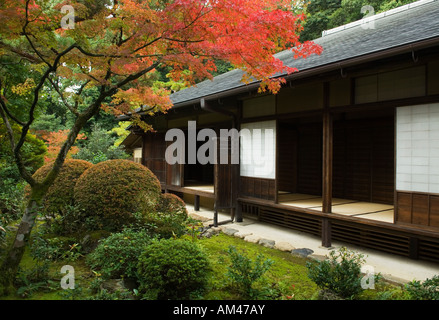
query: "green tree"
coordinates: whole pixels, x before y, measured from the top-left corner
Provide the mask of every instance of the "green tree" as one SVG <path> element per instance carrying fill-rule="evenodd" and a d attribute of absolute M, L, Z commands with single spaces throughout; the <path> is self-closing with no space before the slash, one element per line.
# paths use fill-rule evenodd
<path fill-rule="evenodd" d="M 260 91 L 278 92 L 283 79 L 271 79 L 273 74 L 286 72 L 290 73 L 297 70 L 285 65 L 272 54 L 290 47 L 299 58 L 322 53 L 322 48 L 312 43 L 299 45 L 298 34 L 303 18 L 291 11 L 291 2 L 287 0 L 242 1 L 238 7 L 235 0 L 225 0 L 210 2 L 191 0 L 168 1 L 104 0 L 97 1 L 87 0 L 2 0 L 0 4 L 0 20 L 9 22 L 0 24 L 0 62 L 2 70 L 0 80 L 0 116 L 6 129 L 15 161 L 21 176 L 31 185 L 31 192 L 26 209 L 12 245 L 0 268 L 0 287 L 10 288 L 32 231 L 42 199 L 58 175 L 69 151 L 83 128 L 103 110 L 117 115 L 131 113 L 135 124 L 144 127 L 139 115 L 133 111 L 139 108 L 148 113 L 164 112 L 172 106 L 168 90 L 153 87 L 157 66 L 168 66 L 172 69 L 169 75 L 172 80 L 194 85 L 199 78 L 211 77 L 215 59 L 230 61 L 234 67 L 247 71 L 243 81 L 253 78 L 261 82 Z M 35 120 L 41 113 L 49 92 L 54 94 L 68 115 L 67 138 L 59 150 L 51 170 L 41 182 L 35 180 L 24 164 L 22 151 L 26 136 Z M 75 24 L 65 25 L 65 17 L 61 10 L 67 2 L 74 7 Z M 20 126 L 20 137 L 16 138 L 13 131 L 13 124 Z"/>
<path fill-rule="evenodd" d="M 126 159 L 130 157 L 124 150 L 122 146 L 115 146 L 116 137 L 106 130 L 101 128 L 98 124 L 95 124 L 92 129 L 90 136 L 84 141 L 82 146 L 79 149 L 78 153 L 73 156 L 74 159 L 80 159 L 88 161 L 94 164 L 104 161 L 108 160 L 119 159 Z"/>

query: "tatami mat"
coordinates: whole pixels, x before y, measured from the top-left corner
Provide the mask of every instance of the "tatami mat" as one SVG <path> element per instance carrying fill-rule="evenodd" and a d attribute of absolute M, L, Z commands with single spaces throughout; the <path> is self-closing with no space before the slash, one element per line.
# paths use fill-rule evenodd
<path fill-rule="evenodd" d="M 332 212 L 340 214 L 356 215 L 358 214 L 371 213 L 381 211 L 390 210 L 394 209 L 392 205 L 388 205 L 375 203 L 365 202 L 355 202 L 353 203 L 337 205 L 336 205 L 332 207 Z"/>
<path fill-rule="evenodd" d="M 393 223 L 394 221 L 394 207 L 390 205 L 359 201 L 348 199 L 332 198 L 332 212 L 338 214 L 351 216 Z M 279 204 L 302 208 L 306 208 L 322 212 L 322 198 L 318 196 L 303 194 L 279 194 Z"/>
<path fill-rule="evenodd" d="M 212 185 L 188 185 L 190 186 L 185 186 L 185 188 L 193 190 L 207 192 L 214 193 L 214 186 Z"/>
<path fill-rule="evenodd" d="M 393 209 L 391 210 L 387 210 L 373 213 L 369 213 L 356 216 L 357 217 L 361 218 L 374 220 L 392 223 L 394 223 L 394 211 Z"/>

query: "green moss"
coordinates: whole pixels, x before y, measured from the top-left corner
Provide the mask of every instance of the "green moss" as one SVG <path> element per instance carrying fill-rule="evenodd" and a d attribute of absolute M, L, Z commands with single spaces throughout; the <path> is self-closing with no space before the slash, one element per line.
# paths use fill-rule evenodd
<path fill-rule="evenodd" d="M 311 299 L 318 289 L 316 285 L 307 277 L 306 259 L 294 256 L 287 252 L 283 252 L 278 250 L 264 247 L 260 245 L 247 242 L 241 239 L 223 234 L 207 239 L 200 240 L 200 242 L 206 250 L 213 265 L 213 275 L 210 280 L 210 293 L 203 297 L 206 299 L 238 299 L 242 298 L 233 288 L 226 274 L 230 262 L 226 251 L 229 246 L 234 246 L 241 252 L 253 260 L 260 254 L 274 261 L 274 263 L 264 276 L 264 280 L 259 283 L 256 288 L 267 293 L 269 298 L 286 299 L 291 296 L 296 299 Z"/>
<path fill-rule="evenodd" d="M 268 299 L 290 299 L 309 300 L 318 299 L 319 289 L 308 277 L 308 270 L 306 266 L 307 259 L 291 255 L 290 253 L 264 247 L 260 245 L 247 242 L 241 239 L 221 233 L 208 239 L 195 240 L 204 248 L 213 269 L 209 277 L 206 293 L 196 298 L 208 300 L 232 300 L 245 299 L 227 276 L 227 269 L 230 264 L 230 260 L 227 251 L 230 246 L 235 246 L 237 250 L 254 261 L 259 254 L 274 261 L 269 270 L 263 275 L 262 280 L 255 283 L 255 288 L 262 294 L 257 298 Z M 51 262 L 49 270 L 49 277 L 54 283 L 52 291 L 37 291 L 26 299 L 33 300 L 52 300 L 85 299 L 89 298 L 93 295 L 90 287 L 92 282 L 96 277 L 85 262 L 87 257 L 83 256 L 74 261 L 61 261 Z M 407 299 L 407 295 L 401 287 L 383 281 L 375 283 L 375 290 L 366 290 L 357 298 L 363 300 L 370 300 L 389 299 L 400 300 Z M 60 285 L 61 278 L 65 275 L 60 273 L 62 266 L 67 264 L 73 266 L 75 271 L 75 290 L 61 290 Z M 19 268 L 27 270 L 34 268 L 37 262 L 31 257 L 29 248 L 26 249 Z M 96 240 L 106 236 L 107 232 L 97 231 L 89 234 L 91 238 Z M 15 295 L 10 295 L 5 297 L 0 297 L 0 300 L 27 300 Z"/>

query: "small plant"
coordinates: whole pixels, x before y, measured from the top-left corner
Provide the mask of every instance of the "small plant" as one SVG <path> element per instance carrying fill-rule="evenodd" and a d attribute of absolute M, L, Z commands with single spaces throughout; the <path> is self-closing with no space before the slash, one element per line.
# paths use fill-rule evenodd
<path fill-rule="evenodd" d="M 423 282 L 416 280 L 411 281 L 411 282 L 405 285 L 405 289 L 413 300 L 439 300 L 439 276 L 435 275 L 432 279 L 427 279 Z"/>
<path fill-rule="evenodd" d="M 17 290 L 17 295 L 23 298 L 27 298 L 31 297 L 34 293 L 44 291 L 50 291 L 56 288 L 57 283 L 49 279 L 49 265 L 46 261 L 42 263 L 36 263 L 34 267 L 30 269 L 26 270 L 20 269 L 18 273 L 15 281 L 15 285 L 18 289 Z"/>
<path fill-rule="evenodd" d="M 308 277 L 317 284 L 318 287 L 324 290 L 329 290 L 343 298 L 347 299 L 351 299 L 363 291 L 361 284 L 361 266 L 365 261 L 364 255 L 353 252 L 342 246 L 338 251 L 331 251 L 329 259 L 322 261 L 307 262 L 308 273 Z"/>
<path fill-rule="evenodd" d="M 189 218 L 186 226 L 186 230 L 187 234 L 191 237 L 192 241 L 195 241 L 200 237 L 202 229 L 203 229 L 203 225 L 201 221 L 197 221 L 191 218 Z"/>
<path fill-rule="evenodd" d="M 108 237 L 99 241 L 98 247 L 91 253 L 87 257 L 87 263 L 92 269 L 99 272 L 104 279 L 113 279 L 122 277 L 131 278 L 136 278 L 137 272 L 136 274 L 138 260 L 145 247 L 151 242 L 151 236 L 145 231 L 135 231 L 130 229 L 126 229 L 123 231 L 118 233 L 114 233 Z"/>
<path fill-rule="evenodd" d="M 30 247 L 31 251 L 30 253 L 33 258 L 40 261 L 50 260 L 53 261 L 61 260 L 74 261 L 82 256 L 81 247 L 74 238 L 62 237 L 44 238 L 41 234 L 37 234 L 33 239 L 32 243 Z"/>
<path fill-rule="evenodd" d="M 188 218 L 188 213 L 184 201 L 174 194 L 166 193 L 160 195 L 159 199 L 152 199 L 145 194 L 141 194 L 139 202 L 140 217 L 145 227 L 162 238 L 179 237 L 184 234 L 186 227 L 186 221 Z"/>
<path fill-rule="evenodd" d="M 254 297 L 257 293 L 253 288 L 253 284 L 261 278 L 266 271 L 268 271 L 271 266 L 274 262 L 270 259 L 266 259 L 260 254 L 257 256 L 255 261 L 252 261 L 251 259 L 237 251 L 236 247 L 230 245 L 227 251 L 231 260 L 231 264 L 228 268 L 227 275 L 233 282 L 237 284 L 242 293 L 249 297 Z"/>
<path fill-rule="evenodd" d="M 196 243 L 191 241 L 176 239 L 162 239 L 160 240 L 153 240 L 151 244 L 146 248 L 140 257 L 138 268 L 139 279 L 140 283 L 139 291 L 146 297 L 152 299 L 187 299 L 196 294 L 200 294 L 206 286 L 210 267 L 209 262 L 202 248 Z"/>

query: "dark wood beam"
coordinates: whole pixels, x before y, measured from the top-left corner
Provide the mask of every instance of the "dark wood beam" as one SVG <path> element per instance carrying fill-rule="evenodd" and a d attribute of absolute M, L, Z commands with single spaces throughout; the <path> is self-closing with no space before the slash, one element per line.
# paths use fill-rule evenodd
<path fill-rule="evenodd" d="M 329 85 L 326 81 L 324 85 L 324 97 L 325 109 L 323 115 L 323 142 L 322 185 L 322 213 L 332 213 L 332 193 L 333 159 L 333 120 L 332 115 L 329 109 Z M 327 247 L 331 247 L 331 223 L 329 219 L 324 218 L 322 221 L 322 246 Z"/>

